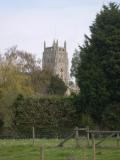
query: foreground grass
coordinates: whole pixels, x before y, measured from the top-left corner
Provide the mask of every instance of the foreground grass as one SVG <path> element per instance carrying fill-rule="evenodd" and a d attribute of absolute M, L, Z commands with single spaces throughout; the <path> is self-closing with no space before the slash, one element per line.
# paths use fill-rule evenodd
<path fill-rule="evenodd" d="M 87 159 L 88 160 L 93 160 L 93 153 L 92 148 L 85 148 L 85 147 L 78 149 L 75 148 L 75 144 L 74 140 L 70 140 L 65 146 L 66 147 L 60 148 L 56 147 L 56 146 L 60 141 L 56 139 L 51 140 L 53 139 L 47 140 L 48 139 L 43 139 L 41 140 L 37 140 L 36 139 L 34 147 L 32 144 L 32 140 L 0 140 L 0 160 L 40 160 L 40 146 L 44 145 L 45 149 L 45 160 L 68 160 L 66 159 L 70 156 L 72 156 L 76 157 L 77 160 L 83 160 L 84 154 L 85 152 Z M 120 149 L 114 148 L 115 147 L 111 148 L 106 147 L 108 148 L 97 148 L 96 153 L 96 159 L 99 160 L 120 160 Z M 112 145 L 112 141 L 110 140 L 106 143 Z M 85 143 L 85 139 L 83 142 L 80 143 Z"/>

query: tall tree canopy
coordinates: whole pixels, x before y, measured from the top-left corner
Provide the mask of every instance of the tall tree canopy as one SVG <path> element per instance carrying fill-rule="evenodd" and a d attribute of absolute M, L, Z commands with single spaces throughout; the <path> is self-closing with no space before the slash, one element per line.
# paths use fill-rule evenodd
<path fill-rule="evenodd" d="M 109 106 L 109 104 L 115 104 L 120 102 L 120 10 L 119 5 L 118 5 L 114 3 L 111 3 L 107 6 L 103 6 L 102 10 L 97 15 L 95 20 L 90 28 L 91 33 L 90 37 L 86 36 L 85 35 L 85 40 L 84 44 L 80 49 L 80 60 L 78 66 L 78 68 L 75 75 L 76 75 L 77 81 L 80 88 L 81 101 L 81 105 L 84 107 L 84 111 L 92 113 L 92 115 L 95 119 L 99 121 L 102 117 L 102 113 L 103 113 L 106 106 Z M 120 107 L 119 105 L 115 105 L 115 106 Z"/>
<path fill-rule="evenodd" d="M 61 79 L 57 76 L 51 76 L 49 85 L 48 86 L 47 93 L 51 95 L 60 95 L 58 96 L 62 95 L 61 96 L 65 95 L 66 89 L 67 91 L 67 86 L 65 84 L 62 80 L 63 79 Z"/>

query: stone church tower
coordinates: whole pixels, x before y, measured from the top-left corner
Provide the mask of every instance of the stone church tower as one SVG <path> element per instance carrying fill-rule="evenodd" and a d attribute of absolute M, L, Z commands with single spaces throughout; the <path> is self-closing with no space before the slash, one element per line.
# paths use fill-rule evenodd
<path fill-rule="evenodd" d="M 58 43 L 58 39 L 57 41 L 53 41 L 53 45 L 50 47 L 46 47 L 46 42 L 44 42 L 44 49 L 42 61 L 42 68 L 48 70 L 54 74 L 54 75 L 58 75 L 60 79 L 61 78 L 64 81 L 67 86 L 68 84 L 69 79 L 68 66 L 68 54 L 66 48 L 66 40 L 64 43 L 64 47 L 59 47 Z"/>

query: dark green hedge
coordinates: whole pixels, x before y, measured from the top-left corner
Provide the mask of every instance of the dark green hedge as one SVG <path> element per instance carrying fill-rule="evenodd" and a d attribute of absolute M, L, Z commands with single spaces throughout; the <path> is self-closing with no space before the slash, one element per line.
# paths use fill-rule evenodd
<path fill-rule="evenodd" d="M 40 98 L 26 97 L 26 98 L 21 95 L 19 95 L 16 100 L 12 106 L 13 114 L 13 127 L 16 131 L 16 133 L 20 136 L 31 136 L 32 130 L 32 126 L 35 126 L 35 130 L 37 137 L 59 137 L 70 133 L 75 126 L 77 125 L 78 121 L 76 114 L 76 110 L 73 104 L 73 98 L 69 97 L 48 97 Z"/>
<path fill-rule="evenodd" d="M 54 138 L 57 137 L 65 137 L 71 134 L 71 133 L 75 127 L 76 126 L 81 127 L 85 127 L 89 126 L 91 130 L 92 129 L 99 128 L 100 130 L 104 129 L 109 130 L 119 130 L 120 128 L 120 104 L 112 104 L 108 106 L 104 110 L 102 115 L 100 115 L 101 119 L 99 119 L 100 124 L 96 120 L 94 116 L 92 116 L 92 112 L 89 111 L 81 105 L 81 100 L 78 95 L 78 97 L 50 97 L 25 97 L 22 95 L 18 95 L 16 99 L 12 105 L 11 108 L 12 118 L 11 116 L 12 126 L 9 128 L 3 128 L 3 137 L 10 137 L 27 138 L 32 137 L 32 128 L 34 125 L 36 137 Z M 97 110 L 96 112 L 96 117 L 99 113 Z M 1 138 L 1 133 L 0 136 Z"/>

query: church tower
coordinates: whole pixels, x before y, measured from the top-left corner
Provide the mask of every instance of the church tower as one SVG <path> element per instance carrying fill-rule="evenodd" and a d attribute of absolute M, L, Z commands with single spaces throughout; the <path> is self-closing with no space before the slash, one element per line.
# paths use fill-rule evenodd
<path fill-rule="evenodd" d="M 66 47 L 66 40 L 64 43 L 64 47 L 60 47 L 58 44 L 58 39 L 57 41 L 53 41 L 53 45 L 50 47 L 46 47 L 46 42 L 44 42 L 44 49 L 42 61 L 42 68 L 48 70 L 54 74 L 54 75 L 58 75 L 60 79 L 61 78 L 64 81 L 67 86 L 68 84 L 69 79 L 68 66 L 68 55 Z"/>

